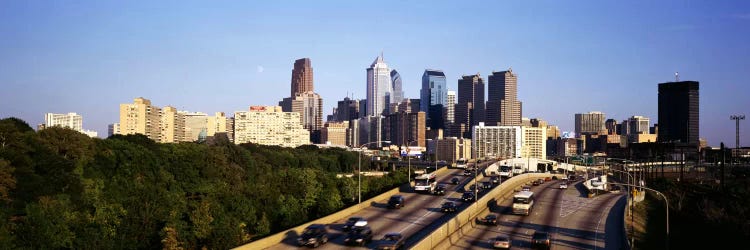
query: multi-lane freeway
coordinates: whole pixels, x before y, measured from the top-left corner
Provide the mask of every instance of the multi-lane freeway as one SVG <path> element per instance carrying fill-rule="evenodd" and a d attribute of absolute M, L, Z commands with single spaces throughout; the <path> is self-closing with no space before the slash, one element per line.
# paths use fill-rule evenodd
<path fill-rule="evenodd" d="M 350 216 L 359 216 L 365 218 L 373 231 L 373 241 L 364 246 L 371 249 L 375 248 L 386 233 L 393 232 L 400 233 L 407 238 L 419 233 L 424 233 L 422 229 L 438 226 L 454 214 L 444 214 L 440 209 L 443 202 L 448 201 L 455 201 L 459 206 L 459 212 L 467 206 L 461 199 L 462 192 L 474 182 L 469 182 L 474 176 L 463 176 L 464 169 L 450 169 L 437 176 L 437 184 L 444 184 L 449 188 L 445 195 L 420 194 L 409 191 L 398 193 L 405 197 L 405 207 L 398 209 L 388 209 L 387 204 L 387 199 L 375 202 L 370 206 Z M 341 229 L 347 217 L 341 220 L 328 225 L 329 230 L 329 243 L 319 246 L 319 249 L 337 249 L 345 247 L 344 242 L 347 233 Z M 280 243 L 267 249 L 286 249 L 298 247 L 297 242 L 298 235 L 291 233 Z M 452 177 L 458 177 L 461 181 L 457 186 L 450 183 Z M 493 162 L 486 162 L 480 165 L 480 179 L 482 169 Z M 480 181 L 489 181 L 489 178 L 484 178 Z M 487 192 L 486 190 L 479 193 L 481 195 Z"/>
<path fill-rule="evenodd" d="M 446 240 L 439 245 L 437 249 L 492 249 L 491 240 L 495 237 L 500 235 L 511 236 L 513 249 L 531 249 L 531 239 L 534 231 L 544 231 L 549 232 L 551 239 L 551 249 L 624 249 L 622 212 L 625 206 L 625 200 L 623 194 L 604 194 L 591 198 L 587 198 L 587 192 L 580 182 L 571 183 L 569 189 L 559 189 L 559 181 L 550 181 L 538 186 L 532 186 L 531 191 L 535 193 L 536 203 L 530 215 L 526 216 L 510 214 L 513 199 L 499 199 L 497 206 L 491 208 L 491 213 L 498 215 L 498 226 L 478 225 L 467 232 L 457 241 L 450 242 Z M 483 217 L 487 213 L 479 215 Z"/>

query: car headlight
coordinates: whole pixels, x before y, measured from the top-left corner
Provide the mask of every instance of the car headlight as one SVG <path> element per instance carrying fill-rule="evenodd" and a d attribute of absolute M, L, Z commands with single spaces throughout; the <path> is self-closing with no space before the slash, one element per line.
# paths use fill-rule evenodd
<path fill-rule="evenodd" d="M 364 240 L 362 239 L 357 239 L 356 242 L 361 242 Z"/>

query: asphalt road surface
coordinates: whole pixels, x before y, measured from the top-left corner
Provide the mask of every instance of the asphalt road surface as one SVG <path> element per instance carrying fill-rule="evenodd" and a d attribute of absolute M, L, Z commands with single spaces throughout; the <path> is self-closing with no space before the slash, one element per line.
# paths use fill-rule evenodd
<path fill-rule="evenodd" d="M 569 189 L 559 189 L 559 181 L 555 180 L 531 188 L 536 197 L 536 203 L 529 216 L 517 215 L 510 214 L 513 199 L 499 199 L 497 206 L 492 208 L 491 212 L 499 216 L 497 226 L 483 225 L 478 225 L 455 242 L 444 241 L 437 249 L 492 249 L 491 239 L 499 235 L 511 236 L 512 241 L 512 249 L 531 249 L 531 237 L 535 231 L 545 231 L 550 233 L 552 240 L 551 249 L 624 249 L 622 213 L 626 203 L 624 195 L 608 193 L 591 198 L 587 198 L 585 189 L 579 181 L 569 185 Z"/>
<path fill-rule="evenodd" d="M 316 249 L 339 249 L 364 248 L 371 249 L 375 248 L 386 233 L 393 232 L 401 233 L 407 240 L 407 244 L 411 242 L 407 238 L 417 234 L 423 234 L 431 228 L 437 227 L 456 214 L 451 213 L 447 214 L 440 210 L 442 203 L 446 201 L 454 201 L 458 206 L 458 213 L 468 206 L 461 199 L 462 192 L 474 182 L 466 183 L 474 177 L 462 175 L 464 169 L 450 169 L 437 177 L 438 184 L 445 184 L 448 190 L 445 195 L 420 194 L 409 191 L 403 191 L 398 194 L 405 196 L 404 208 L 397 209 L 387 209 L 387 198 L 373 203 L 368 207 L 350 216 L 360 216 L 366 219 L 373 232 L 373 241 L 362 247 L 347 246 L 343 243 L 346 235 L 342 227 L 347 218 L 328 225 L 329 242 Z M 299 247 L 296 241 L 300 232 L 290 232 L 281 243 L 275 245 L 267 249 L 295 249 Z M 461 181 L 457 186 L 450 183 L 452 177 L 458 177 Z M 492 162 L 485 162 L 479 167 L 485 167 Z M 480 196 L 489 191 L 485 190 L 479 192 Z M 481 179 L 489 182 L 489 177 Z M 481 178 L 481 168 L 479 172 Z"/>

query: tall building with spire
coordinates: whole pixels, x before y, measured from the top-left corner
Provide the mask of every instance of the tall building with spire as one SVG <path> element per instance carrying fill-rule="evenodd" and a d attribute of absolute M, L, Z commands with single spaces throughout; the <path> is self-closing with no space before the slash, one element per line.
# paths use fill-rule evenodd
<path fill-rule="evenodd" d="M 422 86 L 420 92 L 420 110 L 427 114 L 427 126 L 434 129 L 444 128 L 443 114 L 446 101 L 447 86 L 446 77 L 443 71 L 439 70 L 426 69 L 423 74 L 422 79 Z"/>
<path fill-rule="evenodd" d="M 390 102 L 392 91 L 391 77 L 390 74 L 391 72 L 387 64 L 384 62 L 382 53 L 380 54 L 366 71 L 367 72 L 366 111 L 367 116 L 382 116 L 387 109 Z"/>
<path fill-rule="evenodd" d="M 517 98 L 517 75 L 513 73 L 512 68 L 506 71 L 494 72 L 488 76 L 488 99 L 486 105 L 487 112 L 486 117 L 488 126 L 517 126 L 521 125 L 522 109 L 522 103 Z"/>
<path fill-rule="evenodd" d="M 455 109 L 455 122 L 461 127 L 461 131 L 456 131 L 461 133 L 464 138 L 471 138 L 472 131 L 471 127 L 485 121 L 484 79 L 478 73 L 474 75 L 465 75 L 460 79 L 458 81 L 458 102 Z"/>
<path fill-rule="evenodd" d="M 302 58 L 296 60 L 292 71 L 291 88 L 291 97 L 293 97 L 297 94 L 314 91 L 313 84 L 313 69 L 309 58 Z"/>

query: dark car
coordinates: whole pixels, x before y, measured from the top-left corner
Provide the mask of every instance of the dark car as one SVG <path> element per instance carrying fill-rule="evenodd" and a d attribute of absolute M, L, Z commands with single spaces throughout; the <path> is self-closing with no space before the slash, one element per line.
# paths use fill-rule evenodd
<path fill-rule="evenodd" d="M 373 233 L 370 227 L 364 223 L 361 225 L 355 225 L 348 233 L 343 242 L 347 245 L 356 245 L 363 246 L 368 243 L 372 241 Z"/>
<path fill-rule="evenodd" d="M 344 224 L 342 227 L 343 232 L 344 231 L 348 231 L 353 227 L 356 222 L 361 221 L 366 221 L 363 217 L 355 216 L 354 217 L 350 217 Z"/>
<path fill-rule="evenodd" d="M 402 208 L 404 205 L 405 201 L 403 196 L 401 195 L 392 195 L 388 201 L 388 207 L 393 209 Z"/>
<path fill-rule="evenodd" d="M 387 233 L 378 245 L 376 249 L 381 250 L 391 250 L 402 249 L 404 245 L 405 240 L 403 236 L 399 233 Z"/>
<path fill-rule="evenodd" d="M 501 180 L 499 176 L 491 176 L 490 178 L 490 182 L 492 182 L 492 184 L 496 184 L 494 185 L 500 184 Z"/>
<path fill-rule="evenodd" d="M 456 177 L 454 177 L 451 179 L 451 183 L 455 185 L 457 185 L 460 181 L 460 179 Z"/>
<path fill-rule="evenodd" d="M 491 189 L 493 186 L 492 182 L 486 181 L 484 182 L 482 182 L 480 186 L 481 190 L 484 190 Z"/>
<path fill-rule="evenodd" d="M 439 184 L 439 186 L 438 184 L 433 192 L 433 194 L 438 195 L 445 195 L 447 189 L 445 185 Z"/>
<path fill-rule="evenodd" d="M 298 239 L 298 244 L 301 246 L 306 246 L 317 247 L 328 242 L 328 234 L 325 225 L 321 224 L 312 224 L 306 228 Z"/>
<path fill-rule="evenodd" d="M 444 203 L 443 203 L 441 207 L 441 211 L 444 212 L 456 212 L 457 208 L 457 207 L 454 202 L 449 201 Z"/>
<path fill-rule="evenodd" d="M 464 170 L 463 175 L 466 176 L 470 176 L 474 175 L 474 171 L 469 169 L 465 169 L 467 170 Z"/>
<path fill-rule="evenodd" d="M 532 181 L 532 185 L 537 186 L 539 186 L 541 183 L 539 179 L 535 180 Z"/>
<path fill-rule="evenodd" d="M 464 192 L 461 199 L 465 202 L 471 201 L 475 200 L 475 196 L 473 192 L 469 191 L 465 192 Z"/>
<path fill-rule="evenodd" d="M 539 183 L 540 184 L 544 184 L 545 183 L 545 179 L 541 178 L 538 179 Z"/>
<path fill-rule="evenodd" d="M 550 236 L 547 232 L 538 231 L 533 234 L 531 244 L 532 242 L 532 247 L 536 249 L 550 249 L 551 245 L 551 241 Z"/>
<path fill-rule="evenodd" d="M 476 218 L 477 225 L 478 224 L 491 225 L 496 225 L 498 224 L 497 220 L 497 216 L 493 214 L 489 214 L 482 218 Z"/>
<path fill-rule="evenodd" d="M 512 245 L 512 239 L 511 241 L 510 237 L 504 236 L 500 235 L 502 236 L 498 236 L 492 239 L 492 244 L 495 249 L 510 249 Z"/>

